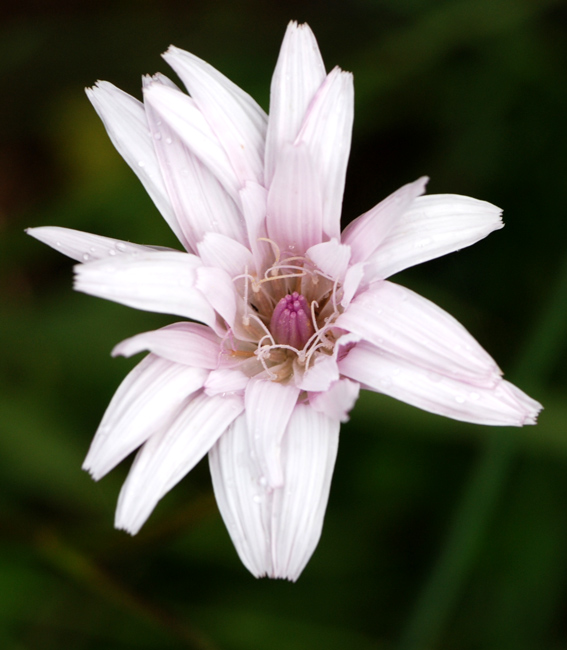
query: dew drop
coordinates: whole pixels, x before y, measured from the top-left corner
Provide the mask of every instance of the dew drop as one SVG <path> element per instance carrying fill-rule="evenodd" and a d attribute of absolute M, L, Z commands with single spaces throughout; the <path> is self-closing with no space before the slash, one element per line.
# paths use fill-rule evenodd
<path fill-rule="evenodd" d="M 138 166 L 142 168 L 146 165 L 145 164 L 143 161 L 138 161 Z"/>
<path fill-rule="evenodd" d="M 258 495 L 254 495 L 253 499 L 254 503 L 259 504 L 262 502 L 262 498 Z"/>
<path fill-rule="evenodd" d="M 57 241 L 56 244 L 56 246 L 61 247 L 62 245 L 60 241 Z"/>
<path fill-rule="evenodd" d="M 480 394 L 476 392 L 472 392 L 468 395 L 470 399 L 475 401 L 479 399 L 480 399 Z"/>
<path fill-rule="evenodd" d="M 392 379 L 389 377 L 384 377 L 380 380 L 380 384 L 384 387 L 388 387 L 392 385 Z"/>
<path fill-rule="evenodd" d="M 83 261 L 87 262 L 90 258 L 89 254 L 88 253 L 84 253 L 82 256 Z"/>
<path fill-rule="evenodd" d="M 455 401 L 460 404 L 462 404 L 466 401 L 464 396 L 460 395 L 456 395 L 458 396 L 455 396 Z"/>
<path fill-rule="evenodd" d="M 97 252 L 96 251 L 96 248 L 94 247 L 90 247 L 90 251 L 93 253 Z"/>
<path fill-rule="evenodd" d="M 258 482 L 259 482 L 259 484 L 265 487 L 267 484 L 267 480 L 265 476 L 261 476 Z"/>
<path fill-rule="evenodd" d="M 162 136 L 160 132 L 156 132 L 155 134 L 154 132 L 154 138 L 159 141 L 160 140 L 162 139 Z"/>
<path fill-rule="evenodd" d="M 116 251 L 114 249 L 110 249 L 109 251 L 109 255 L 111 256 L 115 256 L 116 255 Z"/>
<path fill-rule="evenodd" d="M 172 144 L 173 141 L 172 140 L 169 136 L 165 141 L 168 145 Z"/>
<path fill-rule="evenodd" d="M 123 252 L 126 251 L 127 248 L 125 244 L 121 242 L 117 242 L 116 245 L 116 249 Z"/>

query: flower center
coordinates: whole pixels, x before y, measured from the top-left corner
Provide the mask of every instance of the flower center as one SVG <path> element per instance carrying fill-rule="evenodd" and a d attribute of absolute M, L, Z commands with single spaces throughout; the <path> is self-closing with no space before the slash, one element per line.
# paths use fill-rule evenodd
<path fill-rule="evenodd" d="M 288 294 L 279 300 L 273 312 L 270 323 L 270 330 L 277 344 L 288 345 L 298 350 L 302 350 L 309 339 L 315 332 L 308 303 L 304 296 L 295 291 L 291 294 Z"/>

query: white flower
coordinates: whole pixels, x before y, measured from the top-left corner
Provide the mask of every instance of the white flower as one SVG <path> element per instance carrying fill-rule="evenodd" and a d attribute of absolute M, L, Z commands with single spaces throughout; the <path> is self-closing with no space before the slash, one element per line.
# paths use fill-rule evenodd
<path fill-rule="evenodd" d="M 336 68 L 327 75 L 314 37 L 307 25 L 289 24 L 272 81 L 269 119 L 253 99 L 213 68 L 190 53 L 171 47 L 164 56 L 188 89 L 190 97 L 161 75 L 144 79 L 144 104 L 104 81 L 86 91 L 119 152 L 137 174 L 187 253 L 138 245 L 56 227 L 34 228 L 30 234 L 84 264 L 76 267 L 76 289 L 141 309 L 177 315 L 187 320 L 130 338 L 117 346 L 113 353 L 129 356 L 148 349 L 149 353 L 126 378 L 111 401 L 83 465 L 97 480 L 140 446 L 119 498 L 115 526 L 136 534 L 161 498 L 208 453 L 215 494 L 224 520 L 242 561 L 254 575 L 297 579 L 313 552 L 321 533 L 341 424 L 356 401 L 360 387 L 384 393 L 434 413 L 485 425 L 519 425 L 533 423 L 541 405 L 504 380 L 495 362 L 458 322 L 438 307 L 386 278 L 403 269 L 472 244 L 502 226 L 499 209 L 485 202 L 456 195 L 422 196 L 427 178 L 406 185 L 340 231 L 340 215 L 353 118 L 353 76 Z"/>

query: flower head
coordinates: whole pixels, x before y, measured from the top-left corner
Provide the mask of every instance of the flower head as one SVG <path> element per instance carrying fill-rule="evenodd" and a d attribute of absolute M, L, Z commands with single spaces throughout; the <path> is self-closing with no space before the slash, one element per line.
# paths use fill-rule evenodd
<path fill-rule="evenodd" d="M 253 99 L 213 68 L 190 53 L 171 47 L 164 56 L 188 89 L 188 96 L 162 75 L 144 79 L 143 104 L 105 81 L 86 91 L 117 149 L 138 176 L 187 252 L 138 245 L 57 227 L 30 228 L 30 234 L 82 263 L 76 267 L 76 289 L 137 308 L 180 316 L 184 320 L 121 342 L 112 354 L 128 356 L 150 351 L 118 387 L 96 434 L 83 466 L 98 480 L 134 450 L 140 448 L 119 497 L 115 526 L 136 534 L 161 498 L 208 453 L 214 489 L 221 513 L 242 561 L 254 575 L 297 579 L 315 548 L 320 536 L 337 449 L 340 423 L 346 420 L 362 386 L 454 419 L 493 425 L 533 424 L 541 405 L 504 380 L 495 362 L 458 322 L 437 306 L 386 278 L 403 269 L 472 244 L 502 226 L 499 209 L 485 202 L 456 195 L 424 195 L 425 177 L 406 185 L 340 231 L 340 215 L 353 118 L 353 77 L 337 68 L 327 73 L 310 27 L 289 24 L 272 81 L 269 119 Z"/>

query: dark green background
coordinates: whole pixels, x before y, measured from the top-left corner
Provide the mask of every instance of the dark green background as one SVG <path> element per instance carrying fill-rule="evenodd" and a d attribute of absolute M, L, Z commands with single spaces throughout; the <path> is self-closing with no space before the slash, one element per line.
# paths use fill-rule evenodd
<path fill-rule="evenodd" d="M 367 649 L 442 650 L 559 650 L 567 647 L 567 377 L 565 347 L 567 283 L 565 186 L 567 177 L 567 4 L 552 0 L 356 0 L 352 2 L 171 1 L 59 2 L 25 0 L 0 9 L 0 296 L 0 646 L 9 650 L 176 648 L 239 650 Z M 508 376 L 546 406 L 537 428 L 500 430 L 452 422 L 379 396 L 364 393 L 344 430 L 321 544 L 297 584 L 253 579 L 240 564 L 217 512 L 205 462 L 165 498 L 135 539 L 112 529 L 114 505 L 128 462 L 96 485 L 79 467 L 113 390 L 136 360 L 110 359 L 109 352 L 120 339 L 174 321 L 71 292 L 72 262 L 22 234 L 26 226 L 59 225 L 148 244 L 177 245 L 135 177 L 112 148 L 82 89 L 97 79 L 106 79 L 139 97 L 140 74 L 169 71 L 158 55 L 172 42 L 211 62 L 268 108 L 270 78 L 288 20 L 309 21 L 329 69 L 335 65 L 354 72 L 356 99 L 354 135 L 344 206 L 345 223 L 406 182 L 428 173 L 431 192 L 467 194 L 503 206 L 506 227 L 472 248 L 403 273 L 398 280 L 435 301 L 459 318 L 495 357 Z"/>

